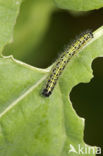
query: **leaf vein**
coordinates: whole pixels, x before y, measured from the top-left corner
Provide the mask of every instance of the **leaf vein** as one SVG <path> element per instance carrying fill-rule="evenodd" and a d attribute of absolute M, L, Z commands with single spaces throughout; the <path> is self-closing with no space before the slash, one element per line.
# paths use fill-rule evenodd
<path fill-rule="evenodd" d="M 35 84 L 26 91 L 24 92 L 25 93 L 20 96 L 14 101 L 8 106 L 10 107 L 8 107 L 0 114 L 0 118 L 6 114 L 8 112 L 15 106 L 19 103 L 17 102 L 20 102 L 22 100 L 30 93 L 46 78 L 46 76 L 43 77 Z"/>

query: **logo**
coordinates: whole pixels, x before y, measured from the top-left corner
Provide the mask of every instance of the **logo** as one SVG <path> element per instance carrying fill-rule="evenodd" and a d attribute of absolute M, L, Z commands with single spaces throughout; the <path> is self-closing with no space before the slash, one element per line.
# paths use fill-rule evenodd
<path fill-rule="evenodd" d="M 82 154 L 101 154 L 101 147 L 93 147 L 85 145 L 84 146 L 80 144 L 78 144 L 75 148 L 71 143 L 69 149 L 68 153 Z"/>

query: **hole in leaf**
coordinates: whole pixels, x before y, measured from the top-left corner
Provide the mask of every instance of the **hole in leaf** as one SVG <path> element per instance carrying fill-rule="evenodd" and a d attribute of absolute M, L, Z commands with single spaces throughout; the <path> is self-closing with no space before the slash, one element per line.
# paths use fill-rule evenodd
<path fill-rule="evenodd" d="M 84 118 L 85 118 L 85 125 L 84 140 L 87 144 L 91 145 L 95 145 L 100 147 L 101 146 L 103 145 L 103 58 L 98 58 L 94 60 L 92 65 L 94 78 L 92 79 L 90 83 L 84 84 L 85 83 L 80 84 L 73 88 L 72 92 L 71 93 L 71 100 L 73 104 L 73 106 L 76 111 L 78 115 Z"/>
<path fill-rule="evenodd" d="M 72 41 L 72 38 L 74 40 L 76 36 L 77 36 L 82 32 L 89 29 L 95 30 L 101 26 L 103 25 L 103 9 L 96 10 L 83 13 L 83 12 L 79 15 L 76 16 L 68 11 L 62 9 L 52 10 L 51 11 L 50 16 L 51 17 L 47 18 L 49 14 L 44 12 L 48 10 L 49 3 L 48 6 L 43 4 L 43 1 L 42 4 L 42 8 L 40 3 L 39 5 L 39 2 L 32 1 L 28 1 L 26 0 L 22 5 L 20 10 L 21 10 L 19 15 L 17 21 L 14 32 L 14 42 L 10 44 L 7 45 L 4 49 L 3 53 L 4 55 L 8 55 L 12 54 L 15 58 L 20 60 L 37 67 L 45 68 L 52 64 L 58 56 L 57 55 L 61 53 L 65 48 L 64 47 Z M 40 8 L 40 12 L 38 9 L 35 8 Z M 41 12 L 41 8 L 43 9 Z M 43 17 L 41 16 L 44 15 Z"/>

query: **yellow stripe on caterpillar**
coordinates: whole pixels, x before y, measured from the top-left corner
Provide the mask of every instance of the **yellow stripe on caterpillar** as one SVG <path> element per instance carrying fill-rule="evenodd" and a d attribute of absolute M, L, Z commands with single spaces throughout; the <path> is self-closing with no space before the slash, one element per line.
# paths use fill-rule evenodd
<path fill-rule="evenodd" d="M 47 79 L 47 81 L 44 88 L 43 87 L 42 95 L 46 97 L 49 97 L 51 94 L 56 84 L 59 77 L 63 71 L 65 67 L 67 64 L 75 54 L 79 52 L 81 48 L 85 46 L 88 42 L 89 41 L 93 38 L 93 33 L 89 31 L 89 32 L 84 33 L 81 37 L 74 42 L 70 47 L 69 45 L 69 49 L 68 47 L 65 52 L 62 53 L 55 63 L 51 70 L 50 74 Z"/>

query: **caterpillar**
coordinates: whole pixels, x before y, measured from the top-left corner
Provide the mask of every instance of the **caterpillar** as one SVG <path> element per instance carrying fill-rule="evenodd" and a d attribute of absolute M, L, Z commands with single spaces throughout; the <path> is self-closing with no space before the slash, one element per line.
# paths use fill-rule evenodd
<path fill-rule="evenodd" d="M 63 52 L 54 64 L 51 70 L 50 74 L 47 79 L 45 86 L 42 91 L 42 95 L 46 97 L 49 97 L 51 94 L 56 84 L 59 77 L 63 71 L 67 64 L 75 54 L 77 54 L 88 42 L 89 41 L 93 38 L 93 33 L 91 31 L 87 31 L 89 32 L 86 32 L 80 37 L 75 41 L 73 41 L 75 42 L 64 51 L 66 52 Z"/>

